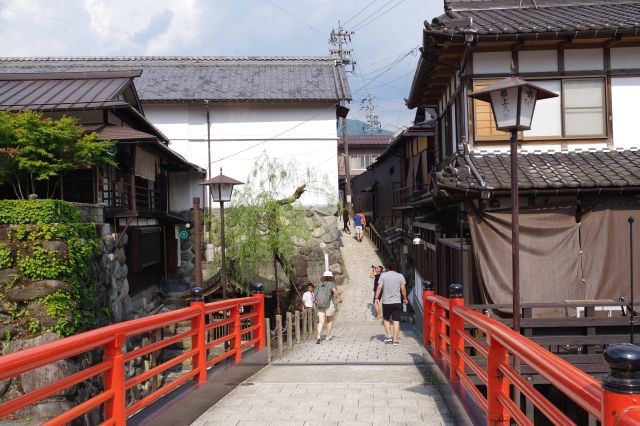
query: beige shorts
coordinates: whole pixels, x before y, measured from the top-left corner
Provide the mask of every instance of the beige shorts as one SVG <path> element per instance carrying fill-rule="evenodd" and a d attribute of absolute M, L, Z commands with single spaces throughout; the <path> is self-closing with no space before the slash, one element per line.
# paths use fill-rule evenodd
<path fill-rule="evenodd" d="M 331 301 L 329 306 L 324 308 L 319 308 L 321 307 L 317 307 L 318 315 L 325 315 L 331 317 L 335 315 L 336 309 L 335 305 L 333 301 Z"/>

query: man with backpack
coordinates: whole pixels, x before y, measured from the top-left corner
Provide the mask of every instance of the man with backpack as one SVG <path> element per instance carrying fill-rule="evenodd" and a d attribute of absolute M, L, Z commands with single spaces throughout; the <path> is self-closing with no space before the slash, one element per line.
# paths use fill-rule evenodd
<path fill-rule="evenodd" d="M 316 286 L 314 291 L 315 301 L 318 313 L 317 336 L 317 344 L 321 344 L 321 335 L 325 320 L 327 329 L 325 340 L 327 341 L 331 340 L 333 336 L 331 334 L 334 316 L 336 311 L 336 307 L 335 303 L 341 303 L 340 295 L 337 290 L 332 272 L 326 271 L 322 275 L 320 283 Z"/>

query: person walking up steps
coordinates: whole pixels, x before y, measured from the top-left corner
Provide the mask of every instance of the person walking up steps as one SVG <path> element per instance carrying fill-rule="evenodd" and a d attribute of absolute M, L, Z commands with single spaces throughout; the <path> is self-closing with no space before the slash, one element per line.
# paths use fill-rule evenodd
<path fill-rule="evenodd" d="M 328 271 L 325 271 L 320 282 L 316 287 L 314 291 L 315 301 L 318 313 L 317 336 L 317 344 L 321 344 L 321 333 L 326 320 L 326 326 L 327 330 L 325 340 L 330 341 L 333 337 L 331 333 L 332 329 L 334 316 L 336 312 L 336 307 L 335 303 L 341 303 L 340 295 L 337 290 L 332 272 Z"/>
<path fill-rule="evenodd" d="M 403 310 L 403 304 L 408 304 L 406 289 L 406 281 L 403 275 L 397 272 L 394 263 L 387 266 L 388 271 L 381 274 L 375 298 L 375 303 L 382 305 L 382 310 L 385 330 L 387 337 L 384 342 L 388 344 L 399 345 L 398 338 L 400 328 L 400 317 Z M 393 321 L 393 335 L 392 333 L 390 321 Z"/>
<path fill-rule="evenodd" d="M 350 221 L 348 209 L 347 211 L 346 207 L 343 211 L 342 215 L 343 217 L 343 232 L 345 232 L 349 234 L 351 233 L 350 230 L 349 225 Z"/>
<path fill-rule="evenodd" d="M 302 298 L 303 302 L 303 306 L 305 311 L 308 309 L 313 309 L 315 303 L 314 286 L 310 281 L 307 285 L 307 291 L 303 294 Z"/>
<path fill-rule="evenodd" d="M 382 317 L 381 305 L 376 303 L 376 293 L 379 283 L 379 278 L 383 271 L 383 266 L 380 265 L 376 267 L 377 266 L 372 265 L 369 277 L 374 279 L 373 286 L 373 306 L 376 313 L 375 319 L 379 321 Z"/>
<path fill-rule="evenodd" d="M 366 227 L 366 220 L 364 214 L 359 210 L 357 214 L 353 217 L 354 225 L 356 232 L 356 239 L 360 242 L 362 242 L 363 234 L 363 229 L 365 225 Z"/>

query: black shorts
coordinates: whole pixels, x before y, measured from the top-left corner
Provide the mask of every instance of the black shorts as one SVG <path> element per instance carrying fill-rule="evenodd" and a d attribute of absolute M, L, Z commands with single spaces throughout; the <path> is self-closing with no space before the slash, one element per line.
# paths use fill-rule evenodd
<path fill-rule="evenodd" d="M 388 321 L 391 320 L 396 321 L 400 321 L 401 313 L 403 312 L 402 303 L 396 303 L 392 304 L 382 304 L 383 319 Z"/>

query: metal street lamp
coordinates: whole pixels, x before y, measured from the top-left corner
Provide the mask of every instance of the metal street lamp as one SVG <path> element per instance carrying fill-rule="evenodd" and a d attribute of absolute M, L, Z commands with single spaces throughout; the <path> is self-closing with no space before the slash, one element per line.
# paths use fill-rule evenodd
<path fill-rule="evenodd" d="M 232 196 L 233 188 L 236 185 L 240 185 L 244 183 L 226 176 L 222 174 L 222 168 L 220 168 L 220 174 L 199 184 L 203 186 L 208 186 L 211 195 L 214 202 L 220 202 L 221 232 L 221 279 L 222 283 L 223 299 L 227 299 L 227 287 L 225 255 L 225 235 L 224 212 L 224 203 L 230 201 Z"/>
<path fill-rule="evenodd" d="M 515 331 L 520 332 L 520 294 L 519 271 L 519 209 L 517 167 L 517 131 L 530 130 L 536 101 L 559 96 L 554 93 L 532 84 L 516 76 L 510 76 L 484 88 L 467 95 L 471 98 L 490 103 L 498 131 L 510 131 L 511 181 L 512 228 L 512 245 L 513 327 Z"/>

